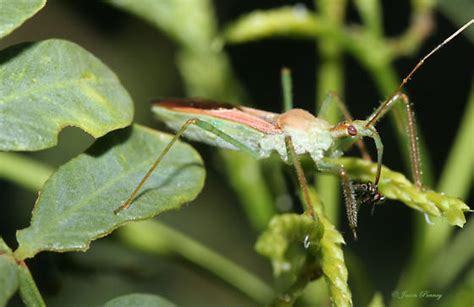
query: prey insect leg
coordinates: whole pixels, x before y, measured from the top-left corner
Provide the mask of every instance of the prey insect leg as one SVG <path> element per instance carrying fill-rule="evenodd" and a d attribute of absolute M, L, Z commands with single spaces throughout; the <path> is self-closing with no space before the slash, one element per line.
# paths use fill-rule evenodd
<path fill-rule="evenodd" d="M 317 167 L 320 171 L 324 171 L 332 173 L 340 177 L 341 179 L 346 208 L 346 212 L 349 223 L 349 226 L 351 229 L 355 240 L 357 240 L 357 235 L 356 231 L 357 225 L 357 218 L 359 206 L 355 198 L 355 195 L 353 187 L 348 175 L 343 165 L 337 165 L 320 160 L 315 163 Z"/>
<path fill-rule="evenodd" d="M 114 210 L 115 215 L 116 214 L 130 206 L 145 183 L 152 174 L 169 151 L 176 142 L 185 132 L 190 125 L 195 125 L 221 138 L 232 145 L 244 151 L 246 151 L 255 156 L 255 152 L 234 138 L 220 130 L 211 124 L 196 118 L 194 118 L 186 121 L 176 133 L 173 138 L 166 146 L 155 161 L 125 202 L 119 207 Z"/>

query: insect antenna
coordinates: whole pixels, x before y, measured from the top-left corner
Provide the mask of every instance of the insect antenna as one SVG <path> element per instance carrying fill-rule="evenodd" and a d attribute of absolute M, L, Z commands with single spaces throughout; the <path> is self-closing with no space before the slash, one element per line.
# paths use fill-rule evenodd
<path fill-rule="evenodd" d="M 469 21 L 447 38 L 441 43 L 434 48 L 417 63 L 414 67 L 406 76 L 402 81 L 398 87 L 369 117 L 366 124 L 366 128 L 373 126 L 384 114 L 387 107 L 394 99 L 395 97 L 399 95 L 404 86 L 409 82 L 412 77 L 424 63 L 425 61 L 448 43 L 466 29 L 474 23 L 474 19 L 472 19 Z"/>
<path fill-rule="evenodd" d="M 393 106 L 397 102 L 402 102 L 404 105 L 407 118 L 407 129 L 411 164 L 414 182 L 419 190 L 423 188 L 419 153 L 417 141 L 417 135 L 414 112 L 407 96 L 403 93 L 401 91 L 405 85 L 409 82 L 412 77 L 426 61 L 430 57 L 447 44 L 467 28 L 473 24 L 474 24 L 474 19 L 473 18 L 448 37 L 441 43 L 434 48 L 420 60 L 408 74 L 403 79 L 398 88 L 365 120 L 364 128 L 368 129 L 373 128 L 377 121 L 385 115 Z M 380 168 L 378 168 L 378 172 L 375 182 L 376 186 L 378 183 Z"/>

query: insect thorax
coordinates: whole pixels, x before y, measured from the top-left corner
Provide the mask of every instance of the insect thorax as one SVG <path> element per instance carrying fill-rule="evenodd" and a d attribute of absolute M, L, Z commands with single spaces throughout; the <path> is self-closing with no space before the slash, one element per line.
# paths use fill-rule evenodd
<path fill-rule="evenodd" d="M 333 139 L 329 131 L 326 127 L 321 127 L 315 126 L 305 131 L 288 127 L 284 128 L 284 133 L 275 135 L 265 135 L 260 142 L 260 147 L 262 152 L 262 156 L 268 156 L 274 150 L 279 154 L 284 161 L 288 161 L 288 156 L 285 143 L 285 137 L 290 136 L 292 140 L 296 153 L 300 155 L 308 153 L 314 161 L 318 161 L 322 159 L 326 152 L 333 144 Z"/>

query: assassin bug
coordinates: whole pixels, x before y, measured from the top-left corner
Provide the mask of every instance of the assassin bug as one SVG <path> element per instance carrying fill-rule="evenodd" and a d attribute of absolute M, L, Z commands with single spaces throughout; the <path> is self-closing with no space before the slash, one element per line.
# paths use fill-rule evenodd
<path fill-rule="evenodd" d="M 224 148 L 246 151 L 258 159 L 266 158 L 275 150 L 285 162 L 294 166 L 303 195 L 306 213 L 315 219 L 315 214 L 308 191 L 306 179 L 298 156 L 308 153 L 318 170 L 335 174 L 341 178 L 349 225 L 356 240 L 357 217 L 358 209 L 361 204 L 375 204 L 383 201 L 383 197 L 379 192 L 377 187 L 381 174 L 383 147 L 381 139 L 374 126 L 397 102 L 403 102 L 408 121 L 407 130 L 409 138 L 410 156 L 414 181 L 417 188 L 423 189 L 413 110 L 407 96 L 400 91 L 426 60 L 460 33 L 474 23 L 472 19 L 423 57 L 402 81 L 396 90 L 372 113 L 364 120 L 354 120 L 343 102 L 334 95 L 329 95 L 323 104 L 335 102 L 346 119 L 335 126 L 301 109 L 292 109 L 281 114 L 269 112 L 247 107 L 237 106 L 200 99 L 187 98 L 181 99 L 171 99 L 154 102 L 152 109 L 156 116 L 173 130 L 177 131 L 174 137 L 161 153 L 126 201 L 113 212 L 117 213 L 129 207 L 145 183 L 176 141 L 183 135 L 189 139 Z M 337 156 L 342 149 L 339 139 L 347 139 L 351 142 L 356 141 L 364 157 L 369 157 L 362 142 L 362 137 L 368 137 L 374 141 L 377 153 L 377 167 L 373 183 L 352 183 L 343 165 L 332 164 L 322 158 Z"/>

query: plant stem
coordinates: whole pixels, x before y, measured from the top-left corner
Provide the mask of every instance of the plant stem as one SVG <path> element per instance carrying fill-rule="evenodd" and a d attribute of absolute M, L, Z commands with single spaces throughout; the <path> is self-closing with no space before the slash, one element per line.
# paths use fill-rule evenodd
<path fill-rule="evenodd" d="M 318 92 L 317 99 L 317 104 L 318 110 L 327 94 L 332 91 L 338 93 L 342 97 L 344 89 L 343 75 L 342 56 L 343 47 L 338 39 L 328 35 L 326 36 L 317 38 L 318 51 L 321 59 L 321 63 L 317 75 L 318 83 L 316 87 Z M 325 204 L 326 214 L 328 218 L 334 225 L 338 226 L 338 214 L 340 206 L 340 187 L 339 178 L 326 174 L 317 174 L 316 179 L 317 190 Z M 315 0 L 315 6 L 319 8 L 321 18 L 326 22 L 330 31 L 338 32 L 343 26 L 346 0 Z M 328 111 L 328 120 L 335 123 L 339 117 L 336 105 L 332 105 Z"/>
<path fill-rule="evenodd" d="M 418 251 L 419 255 L 418 260 L 411 265 L 416 268 L 427 267 L 422 275 L 418 269 L 407 275 L 404 283 L 407 285 L 416 285 L 422 287 L 427 283 L 432 282 L 441 287 L 448 283 L 448 276 L 467 263 L 472 255 L 472 250 L 466 250 L 468 254 L 460 261 L 456 261 L 457 266 L 451 265 L 446 268 L 446 274 L 440 275 L 447 279 L 428 273 L 433 271 L 432 266 L 439 267 L 441 259 L 449 259 L 450 264 L 457 258 L 444 258 L 446 253 L 459 253 L 455 246 L 466 246 L 473 245 L 467 242 L 473 239 L 474 230 L 471 221 L 468 226 L 454 238 L 453 249 L 449 248 L 449 252 L 445 252 L 441 251 L 441 247 L 447 243 L 454 228 L 437 218 L 432 219 L 435 225 L 429 226 L 424 226 L 424 219 L 420 219 L 419 224 L 422 224 L 425 228 L 422 234 L 423 240 L 423 248 Z M 468 195 L 472 180 L 472 171 L 474 164 L 474 148 L 472 142 L 472 131 L 474 131 L 474 86 L 472 86 L 467 109 L 459 127 L 458 132 L 443 170 L 441 178 L 439 182 L 437 190 L 457 197 L 464 198 Z M 429 259 L 439 251 L 441 254 L 432 261 L 425 262 Z"/>
<path fill-rule="evenodd" d="M 207 270 L 242 292 L 255 301 L 262 305 L 268 304 L 274 297 L 274 291 L 258 278 L 229 260 L 194 240 L 163 224 L 155 221 L 145 221 L 131 224 L 118 230 L 118 234 L 124 242 L 142 251 L 157 255 L 163 255 L 170 254 L 180 256 L 192 263 Z"/>
<path fill-rule="evenodd" d="M 464 198 L 468 196 L 473 178 L 472 171 L 474 167 L 474 147 L 472 141 L 472 133 L 474 130 L 474 83 L 471 87 L 471 91 L 467 107 L 458 130 L 458 132 L 452 146 L 438 184 L 437 190 L 460 198 Z M 426 241 L 431 247 L 432 251 L 436 251 L 447 242 L 453 231 L 453 227 L 444 223 L 437 223 L 436 227 L 429 227 L 425 233 Z"/>
<path fill-rule="evenodd" d="M 469 190 L 472 185 L 473 178 L 472 171 L 474 167 L 474 147 L 472 141 L 472 133 L 474 130 L 474 83 L 471 87 L 470 95 L 466 111 L 458 129 L 458 133 L 452 146 L 446 163 L 442 172 L 441 178 L 439 182 L 437 190 L 457 197 L 464 198 L 468 196 Z M 426 241 L 433 245 L 432 249 L 437 250 L 447 242 L 454 229 L 445 223 L 440 224 L 435 227 L 430 227 L 426 233 Z M 470 244 L 466 240 L 466 247 Z M 469 229 L 473 229 L 472 224 Z M 463 233 L 468 231 L 466 228 Z"/>
<path fill-rule="evenodd" d="M 427 278 L 431 282 L 430 285 L 439 290 L 443 290 L 451 284 L 460 273 L 463 268 L 473 260 L 474 256 L 474 244 L 471 243 L 474 241 L 474 219 L 471 218 L 466 227 L 454 237 L 451 244 L 442 250 L 430 264 Z"/>
<path fill-rule="evenodd" d="M 22 299 L 26 306 L 37 307 L 47 306 L 46 305 L 41 295 L 31 274 L 28 268 L 24 262 L 21 262 L 18 267 L 20 286 L 20 294 Z"/>
<path fill-rule="evenodd" d="M 13 153 L 4 152 L 0 152 L 0 178 L 4 178 L 30 190 L 36 191 L 40 190 L 44 183 L 53 171 L 53 168 L 22 155 Z"/>
<path fill-rule="evenodd" d="M 443 170 L 438 186 L 438 190 L 453 195 L 460 197 L 465 197 L 469 192 L 473 178 L 472 173 L 474 165 L 474 145 L 472 141 L 472 136 L 474 129 L 474 82 L 471 86 L 471 90 L 469 99 L 464 116 L 458 129 L 458 133 L 452 146 L 446 163 Z"/>

